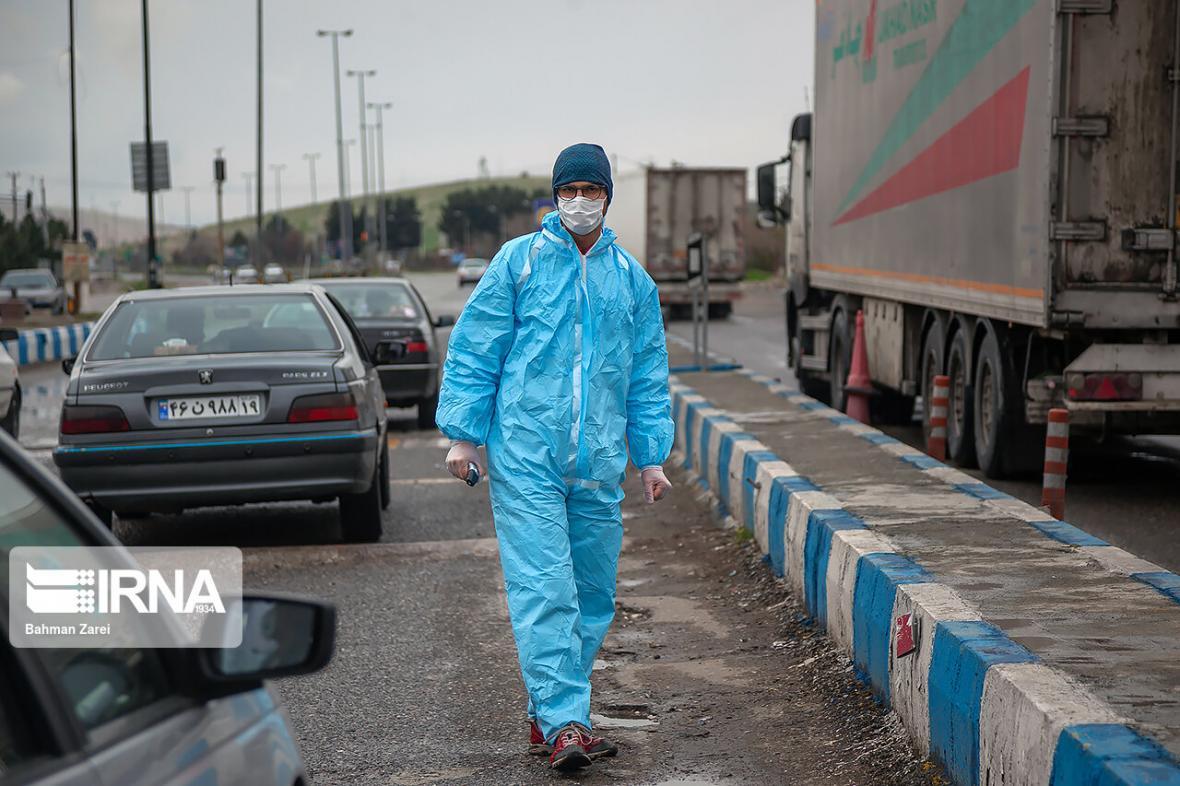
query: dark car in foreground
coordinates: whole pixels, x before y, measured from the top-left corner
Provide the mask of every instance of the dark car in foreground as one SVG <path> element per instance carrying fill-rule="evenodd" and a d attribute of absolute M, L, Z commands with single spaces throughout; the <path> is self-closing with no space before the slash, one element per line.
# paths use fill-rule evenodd
<path fill-rule="evenodd" d="M 343 306 L 357 326 L 371 354 L 382 356 L 378 369 L 387 404 L 391 407 L 418 406 L 417 425 L 423 429 L 434 429 L 439 387 L 440 344 L 435 329 L 454 325 L 454 315 L 443 315 L 433 318 L 416 288 L 406 279 L 390 277 L 385 278 L 344 278 L 315 280 L 311 282 L 321 285 Z"/>
<path fill-rule="evenodd" d="M 382 533 L 382 511 L 389 501 L 385 401 L 377 371 L 357 328 L 320 287 L 307 285 L 247 285 L 127 293 L 115 302 L 99 321 L 78 358 L 64 363 L 71 374 L 53 458 L 65 482 L 107 522 L 113 512 L 131 516 L 197 507 L 289 500 L 339 501 L 342 533 L 348 541 L 376 541 Z"/>
<path fill-rule="evenodd" d="M 16 546 L 97 547 L 121 549 L 120 544 L 70 491 L 5 435 L 0 433 L 0 675 L 0 783 L 36 786 L 67 786 L 214 783 L 224 786 L 304 786 L 308 778 L 284 710 L 264 680 L 315 672 L 326 666 L 334 651 L 336 612 L 330 604 L 288 596 L 248 594 L 240 599 L 243 619 L 265 624 L 244 624 L 239 648 L 136 647 L 20 648 L 10 645 L 10 603 L 22 602 L 10 596 L 10 552 Z M 264 623 L 282 619 L 283 627 Z"/>

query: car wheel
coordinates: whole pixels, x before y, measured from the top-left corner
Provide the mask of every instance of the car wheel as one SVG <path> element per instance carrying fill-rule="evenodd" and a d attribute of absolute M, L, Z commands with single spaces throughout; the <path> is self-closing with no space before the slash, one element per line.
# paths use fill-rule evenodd
<path fill-rule="evenodd" d="M 91 511 L 106 528 L 113 529 L 113 512 L 109 509 L 95 502 L 90 501 L 85 504 Z"/>
<path fill-rule="evenodd" d="M 15 439 L 19 439 L 21 400 L 21 391 L 19 386 L 14 388 L 8 412 L 0 423 L 0 427 L 6 431 Z"/>
<path fill-rule="evenodd" d="M 391 501 L 391 486 L 388 443 L 386 442 L 383 447 L 378 471 L 381 496 L 381 510 L 387 510 Z"/>
<path fill-rule="evenodd" d="M 367 490 L 358 494 L 344 494 L 339 497 L 339 509 L 341 530 L 344 541 L 355 543 L 377 542 L 382 535 L 383 527 L 380 474 L 382 463 L 379 457 L 374 476 Z"/>
<path fill-rule="evenodd" d="M 947 441 L 948 457 L 963 467 L 974 467 L 976 460 L 973 433 L 974 418 L 973 413 L 973 382 L 968 364 L 969 350 L 966 330 L 957 330 L 952 340 L 946 364 L 946 375 L 950 378 L 948 406 Z"/>
<path fill-rule="evenodd" d="M 438 394 L 437 393 L 426 399 L 421 400 L 418 404 L 417 423 L 418 428 L 424 430 L 437 428 L 435 420 L 438 402 Z"/>

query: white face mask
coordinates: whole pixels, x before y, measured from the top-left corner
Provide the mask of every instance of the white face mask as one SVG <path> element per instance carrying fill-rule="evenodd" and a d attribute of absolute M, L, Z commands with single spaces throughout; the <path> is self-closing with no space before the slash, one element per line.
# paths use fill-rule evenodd
<path fill-rule="evenodd" d="M 580 195 L 568 200 L 558 198 L 558 210 L 563 223 L 570 231 L 577 235 L 587 235 L 599 226 L 602 220 L 605 200 L 593 200 Z"/>

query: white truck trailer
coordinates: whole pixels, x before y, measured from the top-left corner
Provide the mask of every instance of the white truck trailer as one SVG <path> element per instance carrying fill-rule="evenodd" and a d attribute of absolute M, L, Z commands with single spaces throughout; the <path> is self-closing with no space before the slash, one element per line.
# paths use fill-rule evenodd
<path fill-rule="evenodd" d="M 842 408 L 857 309 L 865 312 L 868 352 L 878 414 L 906 416 L 917 393 L 927 401 L 935 374 L 951 377 L 947 452 L 962 465 L 978 464 L 992 477 L 1040 460 L 1034 426 L 1045 422 L 1050 407 L 1067 407 L 1075 426 L 1125 433 L 1176 433 L 1180 428 L 1180 304 L 1177 263 L 1177 134 L 1180 91 L 1180 18 L 1175 0 L 821 0 L 817 5 L 814 113 L 795 118 L 786 157 L 757 170 L 761 217 L 786 224 L 788 288 L 785 295 L 789 361 L 802 387 Z"/>
<path fill-rule="evenodd" d="M 745 273 L 743 230 L 747 200 L 747 172 L 741 169 L 672 167 L 667 169 L 647 168 L 615 176 L 613 197 L 605 222 L 618 234 L 621 245 L 637 257 L 658 285 L 661 303 L 667 307 L 674 319 L 688 316 L 693 298 L 688 281 L 686 244 L 690 235 L 698 231 L 706 236 L 709 261 L 709 315 L 715 318 L 723 318 L 731 312 L 732 304 L 740 295 L 739 284 Z"/>

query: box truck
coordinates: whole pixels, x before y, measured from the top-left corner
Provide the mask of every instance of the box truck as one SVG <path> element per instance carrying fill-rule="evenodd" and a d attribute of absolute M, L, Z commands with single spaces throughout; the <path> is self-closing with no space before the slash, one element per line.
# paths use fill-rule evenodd
<path fill-rule="evenodd" d="M 709 267 L 709 316 L 717 318 L 728 316 L 734 302 L 740 295 L 739 284 L 745 273 L 743 230 L 747 201 L 747 172 L 741 169 L 672 167 L 667 169 L 647 168 L 617 175 L 606 222 L 618 234 L 621 245 L 638 258 L 658 285 L 661 303 L 668 308 L 673 318 L 688 317 L 692 300 L 688 277 L 686 244 L 690 235 L 698 231 L 705 236 Z"/>
<path fill-rule="evenodd" d="M 955 461 L 997 477 L 1039 457 L 1035 429 L 1055 406 L 1069 409 L 1073 425 L 1105 432 L 1176 433 L 1180 427 L 1180 305 L 1177 263 L 1177 114 L 1180 103 L 1180 21 L 1176 0 L 818 0 L 813 112 L 794 119 L 786 157 L 757 169 L 760 220 L 785 223 L 787 258 L 786 323 L 788 360 L 804 390 L 843 407 L 857 310 L 863 310 L 876 411 L 884 417 L 909 415 L 915 394 L 928 402 L 934 375 L 951 377 L 947 451 Z"/>

